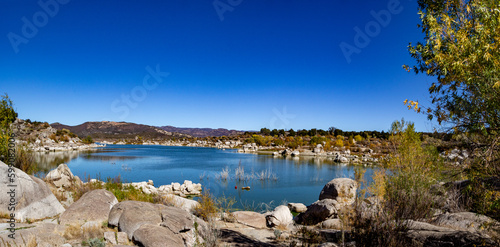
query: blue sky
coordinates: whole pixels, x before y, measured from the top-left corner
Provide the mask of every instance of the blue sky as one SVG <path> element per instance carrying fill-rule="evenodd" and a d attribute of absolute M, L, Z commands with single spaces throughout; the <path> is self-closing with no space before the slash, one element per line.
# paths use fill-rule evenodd
<path fill-rule="evenodd" d="M 293 129 L 326 128 L 333 126 L 345 130 L 387 130 L 393 121 L 402 118 L 415 122 L 418 130 L 431 132 L 434 126 L 422 115 L 407 110 L 403 103 L 405 99 L 419 100 L 422 105 L 429 104 L 427 88 L 434 79 L 403 71 L 402 64 L 415 64 L 407 50 L 408 43 L 422 41 L 423 35 L 418 27 L 417 1 L 400 0 L 369 1 L 365 0 L 338 1 L 260 0 L 220 0 L 210 1 L 176 0 L 169 1 L 95 0 L 0 0 L 0 93 L 8 93 L 13 100 L 21 118 L 75 125 L 88 121 L 125 121 L 160 126 L 228 128 L 246 130 L 257 130 L 263 127 Z"/>

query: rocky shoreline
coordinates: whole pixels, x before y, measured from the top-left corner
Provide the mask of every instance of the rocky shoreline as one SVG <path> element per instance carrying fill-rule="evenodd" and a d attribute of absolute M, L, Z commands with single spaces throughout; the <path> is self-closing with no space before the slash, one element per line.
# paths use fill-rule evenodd
<path fill-rule="evenodd" d="M 181 197 L 190 194 L 200 195 L 202 186 L 188 181 L 155 187 L 152 181 L 124 184 L 126 186 L 132 186 L 146 194 L 154 194 L 163 199 L 161 203 L 128 200 L 119 202 L 113 193 L 104 189 L 95 189 L 87 192 L 77 200 L 73 202 L 71 191 L 91 183 L 104 183 L 95 179 L 84 184 L 77 176 L 74 176 L 66 165 L 61 164 L 42 180 L 15 169 L 19 184 L 16 198 L 23 198 L 16 206 L 14 229 L 10 223 L 8 207 L 8 188 L 9 180 L 5 177 L 0 177 L 0 214 L 4 215 L 0 221 L 0 243 L 20 246 L 52 246 L 79 247 L 90 241 L 101 244 L 92 246 L 142 246 L 146 247 L 167 246 L 198 246 L 203 244 L 213 246 L 270 246 L 311 245 L 305 235 L 318 238 L 317 246 L 338 246 L 344 237 L 350 234 L 346 229 L 345 220 L 342 215 L 355 206 L 358 184 L 354 180 L 347 178 L 336 178 L 327 183 L 321 191 L 317 201 L 308 206 L 300 203 L 290 203 L 278 206 L 272 210 L 264 213 L 248 211 L 223 212 L 207 222 L 197 213 L 202 207 L 199 202 Z M 469 212 L 441 213 L 436 214 L 430 221 L 414 221 L 408 222 L 409 229 L 405 235 L 415 243 L 424 246 L 470 246 L 474 245 L 489 246 L 497 246 L 495 240 L 500 232 L 500 222 L 485 216 Z M 374 217 L 378 212 L 378 201 L 374 198 L 368 198 L 360 203 L 365 218 Z M 8 166 L 0 162 L 0 171 L 7 174 Z M 350 246 L 357 246 L 355 242 L 346 237 L 344 243 Z M 8 238 L 13 231 L 16 235 L 16 239 Z"/>

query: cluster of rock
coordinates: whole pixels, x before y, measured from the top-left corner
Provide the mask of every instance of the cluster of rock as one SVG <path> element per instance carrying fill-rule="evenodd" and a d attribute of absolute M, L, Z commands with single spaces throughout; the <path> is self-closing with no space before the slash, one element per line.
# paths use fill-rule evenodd
<path fill-rule="evenodd" d="M 459 165 L 468 158 L 469 158 L 469 152 L 466 150 L 460 150 L 456 148 L 450 151 L 444 151 L 440 153 L 440 156 L 446 160 L 450 162 L 454 162 L 457 165 Z"/>
<path fill-rule="evenodd" d="M 43 143 L 38 140 L 34 143 L 32 143 L 28 144 L 28 148 L 31 150 L 38 152 L 69 151 L 80 151 L 89 150 L 101 147 L 105 147 L 105 145 L 103 144 L 91 143 L 93 144 L 84 144 L 75 142 L 71 140 L 69 142 L 65 142 L 61 141 L 62 142 L 57 143 L 50 139 L 48 140 L 51 140 Z"/>
<path fill-rule="evenodd" d="M 243 145 L 241 149 L 238 149 L 238 152 L 242 152 L 247 153 L 255 152 L 259 150 L 259 147 L 255 144 L 257 143 L 250 143 Z"/>
<path fill-rule="evenodd" d="M 85 144 L 76 136 L 72 137 L 68 136 L 66 141 L 60 141 L 56 142 L 51 136 L 55 135 L 58 130 L 47 124 L 35 124 L 27 122 L 21 119 L 16 119 L 16 121 L 12 124 L 12 128 L 15 129 L 18 138 L 16 141 L 20 144 L 26 144 L 29 149 L 38 152 L 63 151 L 81 150 L 85 150 L 94 149 L 99 147 L 103 147 L 103 145 L 97 144 Z"/>
<path fill-rule="evenodd" d="M 334 162 L 343 163 L 375 163 L 379 161 L 378 159 L 371 156 L 372 151 L 371 149 L 367 152 L 362 154 L 361 156 L 351 154 L 350 150 L 338 151 L 329 152 L 325 152 L 321 144 L 317 144 L 313 151 L 309 150 L 303 150 L 301 153 L 297 150 L 293 150 L 288 148 L 280 151 L 273 152 L 273 157 L 281 157 L 279 156 L 287 157 L 291 156 L 292 157 L 302 156 L 305 157 L 312 156 L 316 156 L 328 158 L 332 159 Z"/>
<path fill-rule="evenodd" d="M 215 147 L 221 149 L 232 149 L 237 147 L 241 145 L 243 143 L 240 141 L 234 141 L 234 140 L 222 142 L 219 140 L 215 143 Z"/>
<path fill-rule="evenodd" d="M 306 211 L 298 215 L 297 222 L 301 224 L 310 225 L 314 225 L 329 219 L 338 219 L 339 211 L 345 208 L 352 206 L 354 203 L 356 198 L 357 182 L 348 178 L 336 178 L 327 183 L 322 190 L 319 196 L 319 200 L 308 206 Z"/>
<path fill-rule="evenodd" d="M 170 185 L 161 185 L 160 187 L 156 188 L 153 181 L 149 180 L 148 182 L 142 181 L 144 182 L 125 183 L 122 185 L 126 186 L 130 185 L 138 189 L 147 194 L 172 194 L 184 197 L 188 195 L 200 195 L 202 191 L 202 185 L 199 183 L 194 183 L 189 180 L 184 180 L 183 184 L 178 183 L 173 181 Z"/>
<path fill-rule="evenodd" d="M 52 185 L 58 191 L 66 191 L 75 186 L 79 186 L 83 184 L 79 178 L 73 175 L 66 165 L 62 164 L 57 168 L 49 172 L 44 181 L 16 169 L 16 197 L 17 203 L 15 213 L 17 236 L 22 236 L 9 243 L 13 246 L 24 246 L 23 239 L 34 239 L 38 246 L 80 246 L 82 239 L 73 239 L 72 234 L 81 235 L 92 232 L 105 239 L 108 246 L 126 245 L 133 244 L 146 247 L 159 246 L 191 246 L 200 245 L 214 237 L 214 227 L 192 213 L 199 206 L 198 202 L 177 196 L 171 192 L 193 191 L 199 186 L 188 181 L 161 186 L 157 190 L 159 194 L 168 193 L 168 199 L 161 204 L 133 201 L 119 202 L 111 192 L 102 189 L 88 191 L 77 201 L 63 207 L 51 190 Z M 327 241 L 323 246 L 335 246 L 334 242 L 338 242 L 345 223 L 339 217 L 342 213 L 354 209 L 356 200 L 357 182 L 348 178 L 337 178 L 328 182 L 321 191 L 317 201 L 308 206 L 300 203 L 293 203 L 276 207 L 273 211 L 262 214 L 250 211 L 239 211 L 223 215 L 219 220 L 228 220 L 230 216 L 232 220 L 217 226 L 222 233 L 220 241 L 247 246 L 269 246 L 271 239 L 289 240 L 303 227 L 314 230 Z M 427 222 L 407 220 L 408 230 L 404 235 L 420 246 L 496 246 L 494 239 L 500 237 L 500 223 L 486 216 L 468 212 L 438 214 Z M 0 215 L 11 215 L 7 208 L 12 196 L 8 192 L 10 182 L 6 176 L 0 176 Z M 372 197 L 361 202 L 362 217 L 374 217 L 381 209 L 377 200 Z M 152 181 L 134 184 L 145 193 L 154 193 L 154 185 Z M 9 224 L 0 224 L 0 238 L 11 241 L 7 236 Z M 0 161 L 0 174 L 9 174 L 8 166 Z M 294 218 L 291 212 L 301 213 Z M 118 231 L 108 228 L 116 227 Z M 297 224 L 305 225 L 298 228 Z"/>

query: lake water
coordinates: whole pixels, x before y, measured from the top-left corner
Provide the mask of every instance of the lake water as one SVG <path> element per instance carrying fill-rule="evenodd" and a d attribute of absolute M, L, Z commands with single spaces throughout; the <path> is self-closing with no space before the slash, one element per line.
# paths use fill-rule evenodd
<path fill-rule="evenodd" d="M 324 158 L 290 158 L 276 158 L 271 155 L 262 155 L 239 153 L 235 150 L 223 150 L 212 148 L 129 145 L 109 145 L 95 152 L 77 153 L 50 153 L 38 157 L 40 165 L 46 170 L 52 169 L 60 163 L 66 163 L 73 173 L 83 179 L 88 177 L 105 179 L 109 177 L 121 176 L 122 180 L 129 182 L 136 182 L 153 180 L 156 187 L 173 182 L 178 182 L 182 184 L 184 180 L 190 180 L 196 183 L 201 183 L 204 189 L 210 189 L 210 193 L 216 196 L 226 196 L 235 198 L 237 202 L 235 206 L 239 208 L 256 207 L 262 203 L 270 204 L 275 206 L 285 202 L 300 202 L 308 205 L 317 200 L 320 192 L 325 184 L 332 179 L 342 177 L 354 178 L 355 169 L 366 169 L 365 177 L 369 178 L 373 172 L 372 168 L 367 168 L 335 163 L 330 159 Z M 242 166 L 247 177 L 265 171 L 272 173 L 277 177 L 264 180 L 249 178 L 243 181 L 235 179 L 235 170 Z M 224 168 L 229 169 L 229 178 L 226 182 L 216 178 Z M 250 190 L 240 190 L 244 186 L 251 186 Z"/>

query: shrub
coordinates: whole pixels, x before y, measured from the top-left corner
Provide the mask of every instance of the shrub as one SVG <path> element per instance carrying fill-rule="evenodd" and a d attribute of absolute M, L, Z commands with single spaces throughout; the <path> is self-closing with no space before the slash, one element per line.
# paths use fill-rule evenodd
<path fill-rule="evenodd" d="M 344 145 L 344 141 L 341 139 L 337 139 L 335 143 L 335 147 L 343 147 Z"/>
<path fill-rule="evenodd" d="M 85 144 L 90 144 L 94 143 L 94 142 L 91 136 L 88 136 L 86 137 L 81 141 Z"/>
<path fill-rule="evenodd" d="M 356 142 L 360 142 L 364 140 L 364 138 L 362 136 L 358 135 L 357 134 L 354 138 Z"/>
<path fill-rule="evenodd" d="M 199 200 L 199 204 L 194 210 L 194 214 L 206 221 L 211 221 L 216 215 L 218 211 L 216 204 L 216 202 L 211 194 L 210 194 L 208 190 L 204 192 L 203 192 Z"/>
<path fill-rule="evenodd" d="M 443 167 L 436 150 L 434 147 L 423 147 L 419 134 L 415 132 L 413 123 L 407 123 L 403 121 L 393 123 L 392 134 L 390 139 L 393 144 L 394 149 L 385 165 L 389 170 L 383 169 L 374 173 L 373 182 L 369 187 L 366 194 L 377 196 L 374 200 L 380 202 L 375 214 L 366 216 L 366 203 L 363 207 L 364 197 L 358 198 L 353 223 L 355 241 L 361 246 L 401 246 L 410 244 L 403 233 L 407 230 L 409 220 L 421 220 L 431 217 L 433 208 L 439 207 L 438 199 L 431 192 L 430 188 L 441 179 L 441 171 Z"/>

